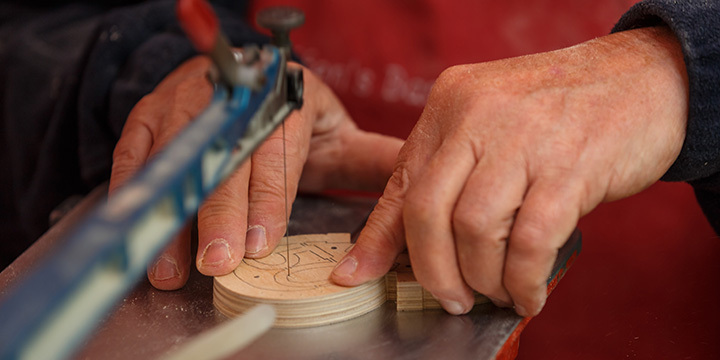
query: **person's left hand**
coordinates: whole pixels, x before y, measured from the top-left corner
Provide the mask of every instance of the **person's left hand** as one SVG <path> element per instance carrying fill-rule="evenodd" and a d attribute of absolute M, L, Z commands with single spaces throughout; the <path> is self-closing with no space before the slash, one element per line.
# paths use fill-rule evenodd
<path fill-rule="evenodd" d="M 285 133 L 287 164 L 287 205 L 292 203 L 298 191 L 317 192 L 330 188 L 381 190 L 392 170 L 392 165 L 402 143 L 399 139 L 360 131 L 330 89 L 311 72 L 304 68 L 304 104 L 301 110 L 293 112 L 285 121 Z M 196 263 L 198 270 L 205 275 L 224 275 L 235 269 L 243 257 L 264 257 L 273 250 L 285 232 L 285 188 L 282 132 L 279 128 L 260 145 L 253 155 L 207 198 L 198 211 L 198 248 Z M 134 107 L 126 122 L 115 150 L 110 186 L 111 193 L 124 183 L 142 167 L 148 159 L 161 150 L 190 121 L 209 103 L 212 90 L 207 75 L 211 62 L 205 57 L 197 57 L 187 61 L 169 75 Z M 155 288 L 170 290 L 183 286 L 188 279 L 191 261 L 190 246 L 190 230 L 187 226 L 148 269 L 148 278 Z"/>

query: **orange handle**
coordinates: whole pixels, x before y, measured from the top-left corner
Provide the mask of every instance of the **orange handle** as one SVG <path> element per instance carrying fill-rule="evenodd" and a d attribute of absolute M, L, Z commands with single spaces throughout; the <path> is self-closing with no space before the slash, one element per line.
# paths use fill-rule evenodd
<path fill-rule="evenodd" d="M 191 41 L 198 51 L 205 53 L 209 53 L 215 45 L 219 32 L 218 20 L 213 10 L 207 2 L 203 0 L 179 0 L 176 9 L 178 18 L 183 29 L 187 34 Z"/>

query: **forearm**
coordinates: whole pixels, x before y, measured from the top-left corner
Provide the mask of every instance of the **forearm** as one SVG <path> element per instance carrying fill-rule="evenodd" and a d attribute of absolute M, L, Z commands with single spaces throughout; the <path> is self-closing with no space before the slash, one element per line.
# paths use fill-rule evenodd
<path fill-rule="evenodd" d="M 680 2 L 668 0 L 648 0 L 640 3 L 627 12 L 614 28 L 615 32 L 650 26 L 665 25 L 671 30 L 680 43 L 689 82 L 689 94 L 687 136 L 680 155 L 663 179 L 673 181 L 681 180 L 690 181 L 707 177 L 720 172 L 720 106 L 720 89 L 716 86 L 720 81 L 720 2 L 713 1 L 688 0 Z"/>
<path fill-rule="evenodd" d="M 679 41 L 685 64 L 688 80 L 688 108 L 686 136 L 681 152 L 668 172 L 663 176 L 663 180 L 674 181 L 689 181 L 695 189 L 698 200 L 710 222 L 718 233 L 720 233 L 720 90 L 717 86 L 720 81 L 720 1 L 710 1 L 689 0 L 680 2 L 667 0 L 648 0 L 640 3 L 627 12 L 613 30 L 618 31 L 662 24 L 668 27 Z"/>

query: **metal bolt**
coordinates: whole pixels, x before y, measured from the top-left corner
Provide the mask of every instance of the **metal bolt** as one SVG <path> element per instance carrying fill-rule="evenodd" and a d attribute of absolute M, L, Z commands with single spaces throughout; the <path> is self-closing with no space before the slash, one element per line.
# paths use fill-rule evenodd
<path fill-rule="evenodd" d="M 269 7 L 258 12 L 256 20 L 258 25 L 271 31 L 273 38 L 273 44 L 280 48 L 289 52 L 291 44 L 289 38 L 289 34 L 290 30 L 294 29 L 304 24 L 305 16 L 301 10 L 291 7 Z"/>

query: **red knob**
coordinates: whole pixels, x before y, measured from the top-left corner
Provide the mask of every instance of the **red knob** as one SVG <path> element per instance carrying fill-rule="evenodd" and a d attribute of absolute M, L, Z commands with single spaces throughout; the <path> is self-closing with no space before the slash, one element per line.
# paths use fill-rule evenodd
<path fill-rule="evenodd" d="M 209 53 L 215 45 L 218 36 L 219 30 L 218 20 L 213 10 L 207 2 L 203 0 L 179 0 L 176 9 L 179 20 L 182 27 L 198 51 L 205 53 Z"/>

